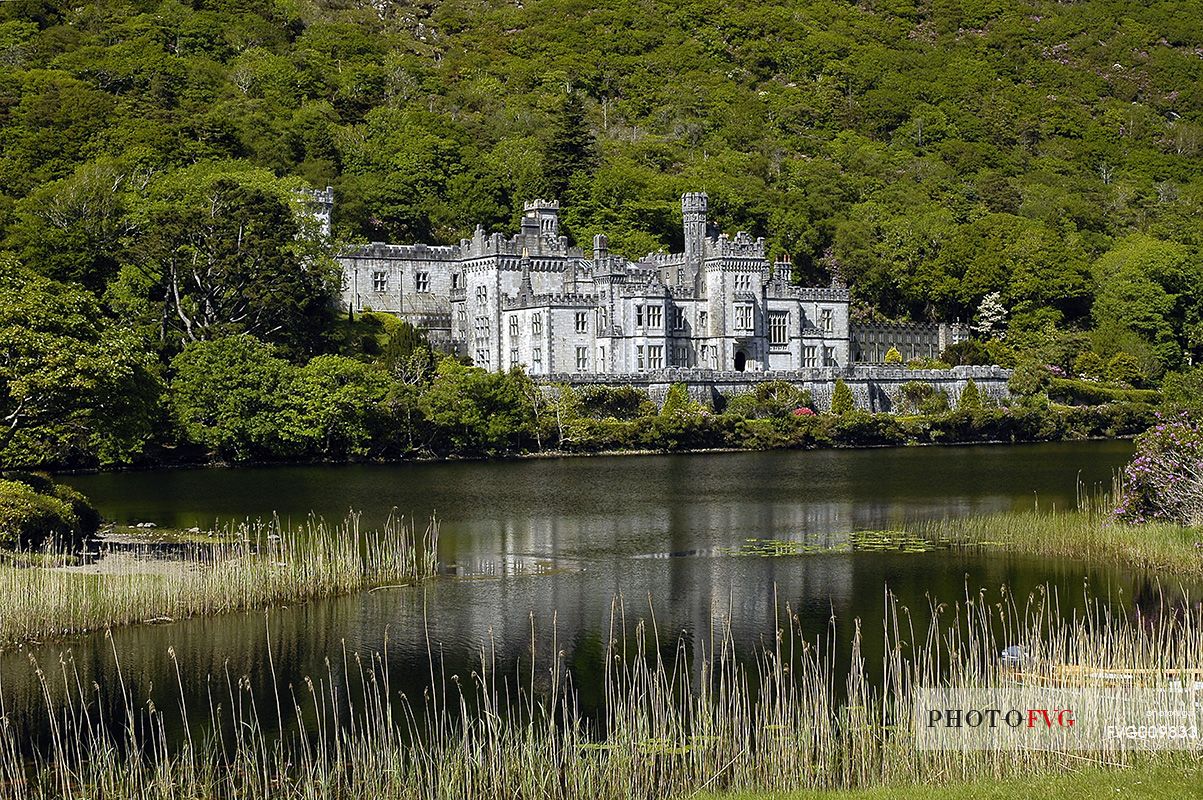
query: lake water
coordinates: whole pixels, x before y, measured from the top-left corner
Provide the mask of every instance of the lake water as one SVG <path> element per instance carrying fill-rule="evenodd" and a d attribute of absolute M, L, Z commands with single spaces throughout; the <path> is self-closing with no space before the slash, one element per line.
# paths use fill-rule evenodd
<path fill-rule="evenodd" d="M 270 515 L 299 520 L 311 512 L 336 520 L 353 508 L 375 525 L 394 507 L 421 520 L 436 514 L 441 526 L 440 559 L 458 577 L 441 577 L 423 587 L 385 590 L 281 609 L 121 630 L 36 649 L 31 654 L 43 667 L 56 666 L 63 651 L 112 704 L 121 704 L 113 652 L 121 658 L 121 677 L 135 706 L 151 698 L 160 709 L 178 707 L 180 691 L 168 649 L 174 647 L 188 704 L 204 707 L 215 677 L 244 676 L 254 693 L 268 693 L 273 683 L 296 684 L 306 675 L 324 675 L 343 652 L 382 654 L 398 687 L 417 697 L 430 686 L 429 652 L 450 673 L 468 674 L 488 643 L 505 672 L 531 652 L 532 630 L 539 654 L 559 650 L 576 676 L 586 709 L 597 700 L 599 658 L 610 636 L 613 604 L 621 601 L 629 620 L 654 612 L 662 646 L 699 648 L 724 626 L 744 650 L 772 641 L 777 617 L 788 603 L 804 636 L 821 637 L 834 625 L 837 639 L 846 639 L 854 619 L 878 633 L 887 591 L 922 617 L 933 602 L 952 602 L 981 590 L 996 598 L 1005 585 L 1021 600 L 1045 586 L 1057 593 L 1066 612 L 1080 606 L 1086 589 L 1123 611 L 1156 597 L 1156 576 L 1074 562 L 964 551 L 815 553 L 771 558 L 731 555 L 750 539 L 832 544 L 852 530 L 894 528 L 904 521 L 1026 509 L 1073 507 L 1078 484 L 1105 488 L 1132 451 L 1126 441 L 1036 445 L 677 455 L 423 464 L 216 469 L 72 476 L 66 480 L 88 494 L 110 519 L 185 527 Z M 40 702 L 26 652 L 0 656 L 0 673 L 10 714 L 36 719 Z M 868 635 L 865 656 L 873 663 L 878 638 Z"/>

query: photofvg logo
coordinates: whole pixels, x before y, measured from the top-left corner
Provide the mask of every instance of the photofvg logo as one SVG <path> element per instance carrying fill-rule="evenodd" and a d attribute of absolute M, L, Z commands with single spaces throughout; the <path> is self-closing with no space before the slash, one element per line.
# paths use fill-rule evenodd
<path fill-rule="evenodd" d="M 1063 689 L 1044 686 L 1009 686 L 990 688 L 956 688 L 922 689 L 918 693 L 912 721 L 916 748 L 923 750 L 1047 750 L 1070 751 L 1130 750 L 1203 750 L 1203 691 L 1195 687 L 1175 686 L 1154 689 L 1112 688 Z"/>

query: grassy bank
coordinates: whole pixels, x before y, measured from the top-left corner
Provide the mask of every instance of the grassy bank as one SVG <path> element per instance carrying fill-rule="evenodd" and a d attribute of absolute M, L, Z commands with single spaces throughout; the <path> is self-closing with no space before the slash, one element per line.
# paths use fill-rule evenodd
<path fill-rule="evenodd" d="M 1125 800 L 1184 800 L 1188 798 L 1203 798 L 1203 766 L 1169 759 L 1136 765 L 1124 770 L 1104 770 L 1092 768 L 1060 775 L 1035 775 L 1013 780 L 982 781 L 950 786 L 911 786 L 839 791 L 810 791 L 775 793 L 748 792 L 698 795 L 699 800 L 962 800 L 967 797 L 976 800 L 1013 800 L 1017 797 L 1038 797 L 1044 800 L 1080 800 L 1084 798 L 1116 797 Z"/>
<path fill-rule="evenodd" d="M 433 522 L 424 532 L 398 518 L 391 518 L 382 529 L 360 533 L 357 516 L 351 516 L 340 526 L 313 519 L 298 529 L 283 528 L 278 522 L 243 526 L 228 532 L 227 541 L 190 547 L 171 560 L 120 559 L 101 570 L 78 565 L 77 557 L 46 554 L 37 559 L 11 559 L 0 567 L 0 648 L 116 626 L 148 622 L 166 622 L 199 615 L 224 613 L 351 592 L 368 587 L 417 581 L 433 572 L 436 566 L 437 527 Z"/>
<path fill-rule="evenodd" d="M 1129 525 L 1117 522 L 1112 515 L 1100 510 L 1074 511 L 1054 511 L 1050 510 L 963 517 L 910 524 L 908 531 L 926 540 L 963 546 L 1001 549 L 1025 554 L 1082 560 L 1100 564 L 1110 564 L 1194 578 L 1203 578 L 1203 530 L 1162 523 Z"/>
<path fill-rule="evenodd" d="M 129 799 L 324 797 L 381 800 L 408 798 L 595 800 L 684 797 L 701 792 L 755 793 L 907 787 L 919 784 L 980 786 L 1103 765 L 1121 769 L 1151 763 L 1129 743 L 1116 750 L 1075 752 L 1027 750 L 922 751 L 915 748 L 911 721 L 919 686 L 1000 686 L 1019 676 L 996 656 L 1008 644 L 1028 648 L 1023 673 L 1067 687 L 1096 685 L 1099 674 L 1119 669 L 1194 670 L 1203 663 L 1203 611 L 1188 606 L 1149 625 L 1110 615 L 1098 604 L 1068 621 L 1050 597 L 1023 605 L 976 600 L 931 610 L 929 619 L 889 605 L 881 634 L 885 657 L 871 665 L 862 660 L 860 628 L 851 643 L 851 668 L 836 667 L 831 634 L 808 639 L 787 623 L 769 646 L 737 657 L 728 631 L 717 630 L 707 639 L 645 649 L 644 642 L 661 640 L 656 630 L 611 628 L 607 646 L 577 668 L 598 674 L 603 682 L 600 715 L 582 714 L 572 670 L 559 648 L 554 662 L 523 667 L 519 686 L 497 676 L 493 652 L 484 652 L 471 675 L 444 677 L 432 653 L 431 689 L 411 705 L 398 696 L 381 657 L 350 653 L 313 678 L 279 677 L 275 701 L 252 695 L 246 684 L 227 675 L 212 684 L 209 710 L 189 708 L 186 736 L 169 716 L 127 697 L 124 715 L 100 719 L 98 693 L 103 691 L 58 664 L 43 677 L 51 735 L 36 749 L 9 726 L 0 726 L 0 773 L 8 795 L 19 800 L 74 795 Z M 1159 774 L 1199 769 L 1198 754 L 1159 755 L 1151 768 Z"/>

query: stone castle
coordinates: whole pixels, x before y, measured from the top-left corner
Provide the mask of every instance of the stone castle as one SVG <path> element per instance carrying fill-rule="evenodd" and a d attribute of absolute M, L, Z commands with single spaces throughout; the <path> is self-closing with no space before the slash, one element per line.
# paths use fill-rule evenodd
<path fill-rule="evenodd" d="M 963 326 L 908 325 L 850 326 L 848 290 L 838 282 L 826 287 L 801 287 L 791 284 L 789 261 L 767 262 L 764 240 L 742 232 L 717 235 L 708 219 L 708 198 L 703 192 L 682 195 L 684 252 L 649 254 L 635 262 L 610 253 L 605 235 L 594 236 L 590 257 L 559 232 L 559 203 L 545 200 L 526 202 L 518 234 L 487 233 L 481 228 L 455 245 L 398 245 L 374 243 L 343 253 L 343 308 L 394 313 L 423 330 L 434 343 L 468 356 L 476 365 L 499 371 L 522 365 L 531 375 L 612 375 L 674 370 L 757 373 L 845 367 L 855 363 L 881 363 L 890 347 L 897 347 L 905 358 L 937 357 L 946 345 L 965 337 Z M 314 193 L 319 221 L 327 228 L 334 199 L 330 189 Z"/>

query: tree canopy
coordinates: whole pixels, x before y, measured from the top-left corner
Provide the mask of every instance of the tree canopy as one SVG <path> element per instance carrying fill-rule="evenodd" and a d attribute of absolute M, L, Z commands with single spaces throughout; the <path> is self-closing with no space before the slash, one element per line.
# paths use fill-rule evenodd
<path fill-rule="evenodd" d="M 1203 254 L 1203 2 L 930 2 L 579 0 L 338 3 L 11 0 L 0 9 L 0 263 L 22 275 L 0 301 L 4 318 L 57 317 L 9 327 L 12 352 L 51 352 L 43 337 L 62 337 L 62 363 L 22 354 L 28 373 L 8 370 L 6 418 L 48 370 L 79 371 L 100 392 L 133 380 L 138 398 L 176 377 L 173 358 L 208 343 L 250 335 L 299 368 L 315 357 L 351 351 L 328 303 L 336 288 L 330 253 L 341 243 L 370 240 L 456 242 L 477 225 L 515 231 L 525 198 L 561 199 L 564 232 L 580 244 L 605 231 L 613 251 L 632 257 L 681 245 L 680 193 L 705 189 L 716 225 L 766 236 L 771 258 L 789 254 L 797 280 L 848 283 L 855 321 L 972 322 L 989 361 L 1043 365 L 1144 384 L 1203 358 L 1203 314 L 1196 299 Z M 99 400 L 76 404 L 34 392 L 46 404 L 35 418 L 22 409 L 8 451 L 49 435 L 39 420 L 64 420 L 54 448 L 79 448 L 89 437 L 120 453 L 142 434 L 83 433 L 87 414 L 123 410 Z M 298 189 L 330 186 L 337 196 L 332 242 L 317 235 Z M 397 335 L 385 368 L 408 364 L 410 347 Z M 30 292 L 54 298 L 37 314 L 23 298 Z M 87 360 L 100 351 L 114 359 L 111 368 Z M 477 445 L 502 447 L 489 433 Z M 359 347 L 356 361 L 378 357 Z"/>

